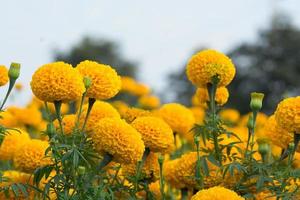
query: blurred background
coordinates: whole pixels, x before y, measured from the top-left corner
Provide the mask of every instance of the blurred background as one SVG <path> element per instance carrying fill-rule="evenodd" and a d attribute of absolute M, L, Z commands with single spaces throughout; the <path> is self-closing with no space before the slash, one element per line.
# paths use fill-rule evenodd
<path fill-rule="evenodd" d="M 270 113 L 281 99 L 286 96 L 300 95 L 300 0 L 230 0 L 224 1 L 212 0 L 208 1 L 192 0 L 188 1 L 176 0 L 164 0 L 140 1 L 136 0 L 118 1 L 91 0 L 87 1 L 71 0 L 28 0 L 24 1 L 12 0 L 0 0 L 0 63 L 8 67 L 11 61 L 22 63 L 20 82 L 24 85 L 24 91 L 18 101 L 24 104 L 31 98 L 29 82 L 34 71 L 43 64 L 57 60 L 63 60 L 76 66 L 79 62 L 86 59 L 95 60 L 113 66 L 122 75 L 131 76 L 149 85 L 153 90 L 155 94 L 160 96 L 163 102 L 179 102 L 189 105 L 191 97 L 196 90 L 187 80 L 185 73 L 185 65 L 192 54 L 204 48 L 212 48 L 224 52 L 232 58 L 237 68 L 237 74 L 230 87 L 230 99 L 226 106 L 237 108 L 243 113 L 248 112 L 249 93 L 253 91 L 265 92 L 264 112 Z M 11 103 L 17 103 L 11 99 Z"/>

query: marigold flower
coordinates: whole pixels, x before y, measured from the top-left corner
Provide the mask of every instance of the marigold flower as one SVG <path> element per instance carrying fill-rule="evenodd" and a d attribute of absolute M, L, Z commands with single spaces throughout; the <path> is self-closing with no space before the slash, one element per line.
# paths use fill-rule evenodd
<path fill-rule="evenodd" d="M 15 153 L 13 159 L 14 166 L 18 169 L 19 169 L 25 172 L 33 172 L 36 168 L 51 164 L 51 158 L 45 156 L 45 152 L 49 145 L 48 142 L 35 139 L 32 139 L 20 147 Z"/>
<path fill-rule="evenodd" d="M 215 99 L 216 103 L 221 106 L 225 104 L 227 101 L 229 97 L 229 93 L 227 88 L 225 87 L 220 87 L 216 89 Z M 198 88 L 196 92 L 196 96 L 201 104 L 204 104 L 209 101 L 209 96 L 208 92 L 206 88 Z"/>
<path fill-rule="evenodd" d="M 231 82 L 235 75 L 235 68 L 230 58 L 223 54 L 217 51 L 213 50 L 203 50 L 192 56 L 187 65 L 187 70 L 186 70 L 188 78 L 193 84 L 199 87 L 206 87 L 208 83 L 212 83 L 211 80 L 214 76 L 218 76 L 219 80 L 218 87 L 227 86 Z"/>
<path fill-rule="evenodd" d="M 124 115 L 128 108 L 128 106 L 125 102 L 118 100 L 119 101 L 115 101 L 111 102 L 111 105 L 115 108 L 117 109 L 121 116 L 125 116 Z"/>
<path fill-rule="evenodd" d="M 63 116 L 62 122 L 64 131 L 64 134 L 68 135 L 72 134 L 73 130 L 74 129 L 77 118 L 78 117 L 74 114 L 69 114 L 71 115 L 67 115 Z M 54 127 L 55 125 L 56 129 L 59 129 L 60 128 L 58 120 L 56 119 L 54 122 Z"/>
<path fill-rule="evenodd" d="M 158 157 L 156 153 L 150 152 L 150 153 L 147 157 L 144 163 L 141 171 L 141 175 L 140 177 L 141 179 L 145 179 L 153 181 L 157 180 L 159 177 L 159 170 Z M 124 172 L 124 174 L 129 176 L 133 176 L 137 173 L 136 172 L 137 167 L 135 163 L 129 163 L 131 164 L 126 164 L 122 165 L 122 172 Z"/>
<path fill-rule="evenodd" d="M 131 124 L 141 135 L 146 147 L 148 147 L 151 151 L 156 152 L 160 152 L 164 153 L 168 152 L 173 149 L 174 142 L 174 138 L 172 130 L 166 122 L 159 118 L 155 117 L 149 117 L 145 116 L 147 117 L 139 117 L 134 120 Z"/>
<path fill-rule="evenodd" d="M 137 108 L 131 107 L 133 108 L 129 108 L 123 113 L 122 114 L 122 118 L 123 118 L 129 123 L 130 123 L 136 119 L 138 117 L 146 116 L 150 116 L 154 115 L 152 113 L 148 111 L 143 109 Z"/>
<path fill-rule="evenodd" d="M 37 97 L 33 96 L 31 100 L 27 106 L 29 108 L 41 109 L 45 109 L 45 105 L 43 101 L 39 100 Z M 66 103 L 62 103 L 61 105 L 61 109 L 60 111 L 62 115 L 67 114 L 69 110 L 69 105 Z M 56 114 L 56 112 L 54 104 L 50 103 L 48 103 L 47 106 L 49 110 L 50 113 L 55 114 Z"/>
<path fill-rule="evenodd" d="M 205 110 L 201 107 L 197 106 L 199 107 L 191 107 L 190 110 L 191 110 L 193 114 L 197 124 L 202 124 L 204 120 L 205 116 Z"/>
<path fill-rule="evenodd" d="M 147 95 L 151 92 L 150 88 L 146 85 L 141 83 L 136 82 L 133 78 L 127 76 L 123 76 L 121 77 L 122 83 L 122 92 L 125 92 L 136 96 L 140 96 Z"/>
<path fill-rule="evenodd" d="M 34 74 L 31 81 L 31 86 L 32 90 L 36 97 L 43 101 L 51 102 L 58 101 L 67 102 L 76 100 L 80 98 L 84 92 L 85 88 L 83 83 L 83 79 L 80 73 L 69 64 L 62 62 L 55 62 L 53 63 L 45 64 L 38 69 Z"/>
<path fill-rule="evenodd" d="M 87 97 L 93 98 L 101 100 L 109 99 L 115 96 L 121 89 L 121 79 L 113 68 L 108 65 L 100 64 L 96 62 L 87 60 L 78 64 L 76 68 L 84 77 L 88 77 L 91 79 L 92 83 L 90 87 L 88 88 L 87 93 Z"/>
<path fill-rule="evenodd" d="M 20 129 L 18 130 L 8 130 L 10 131 L 6 134 L 0 147 L 0 159 L 3 160 L 11 160 L 18 149 L 25 144 L 30 140 L 30 136 L 29 135 L 26 131 Z"/>
<path fill-rule="evenodd" d="M 275 118 L 279 126 L 288 131 L 292 133 L 296 133 L 300 134 L 300 96 L 296 97 L 293 97 L 285 99 L 278 104 L 275 114 Z"/>
<path fill-rule="evenodd" d="M 191 199 L 192 200 L 224 200 L 224 198 L 232 200 L 244 200 L 244 198 L 238 195 L 238 194 L 231 190 L 218 186 L 217 186 L 210 188 L 201 190 L 194 195 Z"/>
<path fill-rule="evenodd" d="M 145 147 L 141 137 L 140 133 L 137 131 L 123 120 L 118 118 L 103 118 L 93 126 L 93 130 L 91 136 L 92 140 L 95 145 L 96 151 L 100 153 L 107 153 L 113 156 L 114 160 L 121 163 L 135 163 L 141 159 L 145 149 Z"/>
<path fill-rule="evenodd" d="M 177 169 L 177 165 L 178 165 L 180 161 L 179 159 L 175 159 L 175 160 L 166 161 L 163 166 L 163 172 L 165 179 L 171 186 L 175 188 L 180 189 L 185 187 L 184 183 L 183 183 L 178 179 L 177 178 L 176 173 L 175 173 Z"/>
<path fill-rule="evenodd" d="M 222 120 L 224 120 L 224 121 L 236 124 L 239 120 L 240 118 L 240 114 L 238 110 L 234 109 L 224 109 L 220 111 L 219 114 Z"/>
<path fill-rule="evenodd" d="M 88 118 L 86 126 L 86 130 L 89 132 L 93 130 L 94 125 L 100 120 L 103 118 L 109 117 L 120 118 L 120 115 L 116 109 L 110 104 L 106 102 L 102 101 L 96 101 L 93 106 Z M 83 124 L 87 113 L 88 106 L 87 104 L 83 106 L 82 111 L 80 122 L 80 124 Z"/>
<path fill-rule="evenodd" d="M 158 113 L 161 118 L 166 122 L 167 122 L 174 132 L 185 135 L 184 134 L 189 132 L 193 126 L 195 122 L 195 119 L 193 113 L 189 109 L 182 105 L 177 103 L 170 103 L 164 105 L 159 109 Z"/>
<path fill-rule="evenodd" d="M 4 65 L 0 65 L 0 87 L 6 85 L 9 80 L 8 74 L 8 70 L 7 69 Z"/>
<path fill-rule="evenodd" d="M 26 108 L 22 108 L 14 106 L 10 106 L 12 107 L 7 108 L 7 112 L 11 113 L 13 115 L 17 122 L 19 126 L 26 125 L 32 126 L 37 128 L 42 121 L 42 116 L 41 112 L 37 109 L 32 107 Z"/>
<path fill-rule="evenodd" d="M 7 127 L 9 128 L 17 126 L 17 122 L 18 123 L 16 118 L 9 112 L 5 111 L 1 112 L 0 113 L 0 125 L 5 126 L 3 127 Z"/>
<path fill-rule="evenodd" d="M 160 99 L 156 96 L 152 95 L 148 96 L 143 96 L 138 99 L 138 103 L 143 107 L 147 109 L 154 109 L 158 107 L 159 107 L 160 103 Z"/>

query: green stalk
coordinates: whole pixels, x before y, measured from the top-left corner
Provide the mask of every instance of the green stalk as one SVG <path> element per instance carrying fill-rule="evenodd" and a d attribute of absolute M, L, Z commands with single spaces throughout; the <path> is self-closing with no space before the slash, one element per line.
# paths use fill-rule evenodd
<path fill-rule="evenodd" d="M 96 99 L 94 98 L 89 98 L 88 103 L 88 107 L 86 115 L 82 129 L 82 132 L 84 132 L 85 127 L 90 113 L 94 104 L 96 101 Z"/>
<path fill-rule="evenodd" d="M 182 188 L 181 191 L 181 200 L 188 200 L 188 189 L 186 188 Z"/>
<path fill-rule="evenodd" d="M 159 168 L 160 172 L 159 171 L 160 175 L 160 191 L 162 198 L 162 200 L 165 200 L 164 186 L 165 184 L 164 185 L 163 171 L 163 167 L 164 157 L 161 155 L 160 154 L 158 160 L 159 164 Z"/>
<path fill-rule="evenodd" d="M 138 189 L 138 184 L 142 169 L 145 162 L 147 158 L 150 153 L 150 149 L 149 148 L 145 148 L 145 150 L 141 161 L 138 161 L 136 173 L 135 180 L 135 190 L 137 193 Z"/>
<path fill-rule="evenodd" d="M 10 79 L 9 86 L 7 92 L 0 108 L 0 110 L 2 110 L 11 92 L 13 88 L 16 81 L 16 79 Z"/>
<path fill-rule="evenodd" d="M 77 117 L 75 129 L 78 129 L 79 127 L 79 123 L 82 112 L 82 109 L 85 97 L 86 97 L 86 92 L 84 92 L 82 96 L 79 109 Z"/>
<path fill-rule="evenodd" d="M 201 174 L 201 166 L 200 151 L 200 146 L 199 142 L 200 138 L 199 137 L 195 137 L 195 139 L 193 140 L 195 140 L 197 155 L 196 170 L 196 175 L 195 173 L 196 180 L 202 189 L 203 185 L 203 178 Z"/>
<path fill-rule="evenodd" d="M 54 101 L 54 104 L 57 118 L 59 122 L 60 130 L 61 128 L 61 133 L 64 134 L 62 119 L 61 114 L 61 109 L 62 101 Z"/>

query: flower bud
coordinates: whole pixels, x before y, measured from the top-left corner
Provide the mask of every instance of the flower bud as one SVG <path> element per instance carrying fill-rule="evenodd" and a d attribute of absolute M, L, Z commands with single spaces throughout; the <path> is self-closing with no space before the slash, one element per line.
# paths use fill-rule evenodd
<path fill-rule="evenodd" d="M 90 78 L 86 76 L 83 78 L 83 82 L 86 89 L 87 89 L 91 86 L 92 82 L 91 78 Z"/>
<path fill-rule="evenodd" d="M 294 151 L 295 145 L 294 143 L 289 143 L 288 145 L 288 149 L 290 152 Z"/>
<path fill-rule="evenodd" d="M 19 77 L 20 73 L 20 64 L 18 63 L 13 63 L 15 62 L 11 63 L 8 73 L 10 79 L 15 80 Z"/>
<path fill-rule="evenodd" d="M 250 109 L 251 107 L 252 111 L 259 111 L 262 107 L 262 103 L 264 96 L 264 94 L 262 93 L 258 93 L 255 92 L 251 93 Z"/>
<path fill-rule="evenodd" d="M 77 170 L 79 176 L 80 175 L 84 175 L 86 171 L 86 168 L 83 166 L 79 166 Z"/>
<path fill-rule="evenodd" d="M 262 155 L 268 154 L 269 151 L 270 153 L 270 145 L 266 142 L 259 142 L 258 152 Z"/>
<path fill-rule="evenodd" d="M 158 162 L 161 166 L 163 164 L 164 160 L 164 156 L 160 154 L 158 157 Z"/>
<path fill-rule="evenodd" d="M 55 132 L 55 127 L 53 123 L 48 123 L 47 126 L 47 131 L 48 135 L 53 136 L 54 135 L 56 131 Z"/>

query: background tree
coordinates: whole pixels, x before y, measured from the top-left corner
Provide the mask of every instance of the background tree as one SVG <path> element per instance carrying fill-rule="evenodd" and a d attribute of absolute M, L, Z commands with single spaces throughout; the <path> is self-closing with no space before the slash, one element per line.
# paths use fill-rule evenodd
<path fill-rule="evenodd" d="M 87 60 L 92 60 L 97 61 L 101 63 L 111 65 L 117 70 L 118 74 L 127 76 L 136 77 L 137 67 L 136 62 L 125 59 L 122 55 L 118 44 L 112 41 L 102 39 L 98 39 L 89 37 L 85 37 L 70 49 L 69 51 L 65 52 L 60 51 L 56 51 L 54 56 L 55 60 L 61 60 L 69 63 L 75 66 L 82 61 Z"/>
<path fill-rule="evenodd" d="M 243 43 L 226 53 L 231 57 L 237 68 L 237 73 L 235 78 L 229 87 L 230 93 L 230 100 L 226 106 L 239 109 L 242 113 L 249 112 L 249 106 L 248 106 L 250 99 L 249 94 L 254 91 L 265 92 L 264 111 L 269 113 L 273 112 L 278 102 L 285 96 L 300 95 L 300 30 L 291 23 L 288 17 L 281 15 L 277 15 L 272 20 L 271 26 L 259 32 L 257 41 L 250 43 Z M 195 88 L 186 80 L 185 69 L 169 75 L 169 90 L 176 92 L 173 95 L 174 99 L 184 103 L 189 102 Z M 181 87 L 179 87 L 179 82 L 184 82 Z M 178 81 L 178 86 L 174 83 Z"/>

